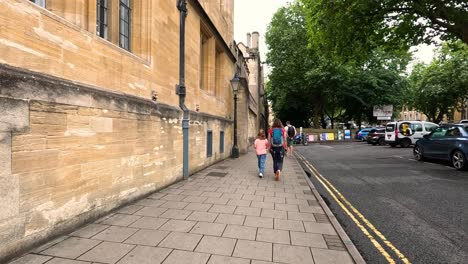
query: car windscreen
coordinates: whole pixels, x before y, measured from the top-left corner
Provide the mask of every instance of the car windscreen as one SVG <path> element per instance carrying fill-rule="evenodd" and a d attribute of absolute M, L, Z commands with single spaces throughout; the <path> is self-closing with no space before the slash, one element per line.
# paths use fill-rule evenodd
<path fill-rule="evenodd" d="M 387 125 L 385 130 L 387 131 L 385 132 L 393 132 L 395 128 L 395 125 L 393 124 L 389 124 Z"/>

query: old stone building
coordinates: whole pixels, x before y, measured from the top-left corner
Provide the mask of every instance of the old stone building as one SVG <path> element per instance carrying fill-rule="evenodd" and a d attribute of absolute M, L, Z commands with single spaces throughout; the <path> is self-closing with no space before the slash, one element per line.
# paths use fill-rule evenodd
<path fill-rule="evenodd" d="M 59 234 L 100 216 L 123 204 L 182 179 L 183 165 L 182 114 L 175 88 L 179 81 L 180 12 L 175 1 L 114 0 L 1 0 L 0 5 L 0 190 L 0 259 L 31 247 L 49 237 Z M 189 172 L 193 173 L 229 156 L 233 137 L 233 93 L 229 84 L 236 70 L 236 58 L 233 37 L 233 0 L 189 0 L 187 8 L 185 43 L 185 65 L 186 105 L 189 110 Z M 242 52 L 249 58 L 249 71 L 255 73 L 248 82 L 251 95 L 262 98 L 262 70 L 254 46 Z M 260 123 L 263 117 L 261 98 L 249 107 Z M 248 128 L 256 126 L 252 117 Z"/>
<path fill-rule="evenodd" d="M 268 104 L 265 92 L 264 76 L 264 72 L 259 49 L 259 32 L 247 33 L 247 39 L 246 44 L 240 42 L 237 46 L 243 58 L 248 74 L 246 81 L 248 88 L 245 95 L 245 104 L 243 109 L 245 112 L 244 118 L 240 120 L 245 120 L 245 124 L 241 124 L 246 131 L 242 138 L 249 140 L 246 144 L 251 143 L 256 136 L 260 128 L 261 128 L 267 131 L 269 116 Z"/>

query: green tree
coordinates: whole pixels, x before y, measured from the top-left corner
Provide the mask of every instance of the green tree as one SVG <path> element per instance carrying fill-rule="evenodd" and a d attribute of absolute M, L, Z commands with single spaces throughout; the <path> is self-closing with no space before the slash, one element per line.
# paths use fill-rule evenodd
<path fill-rule="evenodd" d="M 325 51 L 329 57 L 336 57 L 360 61 L 365 60 L 372 50 L 378 47 L 384 47 L 388 49 L 401 49 L 406 50 L 411 46 L 423 43 L 429 43 L 437 36 L 444 40 L 454 40 L 459 39 L 468 44 L 468 2 L 464 0 L 381 0 L 378 1 L 360 0 L 343 1 L 337 0 L 300 0 L 306 5 L 308 24 L 308 31 L 312 40 L 312 44 Z"/>
<path fill-rule="evenodd" d="M 459 110 L 463 103 L 468 97 L 468 46 L 460 41 L 453 43 L 445 43 L 440 50 L 437 57 L 428 65 L 422 64 L 415 65 L 411 74 L 409 81 L 411 88 L 412 99 L 411 106 L 425 114 L 432 121 L 438 123 L 449 113 L 455 110 Z"/>
<path fill-rule="evenodd" d="M 313 93 L 310 84 L 305 77 L 307 70 L 312 67 L 313 57 L 310 51 L 307 47 L 308 43 L 305 20 L 305 15 L 301 6 L 296 4 L 286 7 L 280 8 L 274 15 L 266 33 L 266 40 L 269 50 L 267 54 L 267 62 L 271 69 L 267 86 L 267 92 L 268 98 L 272 103 L 273 110 L 276 116 L 284 121 L 289 120 L 297 126 L 309 126 L 309 119 L 314 106 Z"/>

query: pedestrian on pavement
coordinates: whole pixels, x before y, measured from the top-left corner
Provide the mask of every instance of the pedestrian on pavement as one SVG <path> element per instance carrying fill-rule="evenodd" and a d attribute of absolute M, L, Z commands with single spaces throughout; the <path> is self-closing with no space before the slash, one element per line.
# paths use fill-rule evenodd
<path fill-rule="evenodd" d="M 267 149 L 269 149 L 269 143 L 267 139 L 265 137 L 265 131 L 261 128 L 256 139 L 254 143 L 254 148 L 255 148 L 258 160 L 259 177 L 263 179 L 265 167 Z"/>
<path fill-rule="evenodd" d="M 286 124 L 287 137 L 287 154 L 288 156 L 292 156 L 293 154 L 293 146 L 294 138 L 296 135 L 297 134 L 296 129 L 293 125 L 290 124 L 290 121 L 287 121 Z"/>
<path fill-rule="evenodd" d="M 280 119 L 275 118 L 273 122 L 272 126 L 269 131 L 268 140 L 270 143 L 270 151 L 272 155 L 273 161 L 273 168 L 275 175 L 275 180 L 278 181 L 280 180 L 280 176 L 283 165 L 283 161 L 286 147 L 286 133 L 282 123 Z"/>

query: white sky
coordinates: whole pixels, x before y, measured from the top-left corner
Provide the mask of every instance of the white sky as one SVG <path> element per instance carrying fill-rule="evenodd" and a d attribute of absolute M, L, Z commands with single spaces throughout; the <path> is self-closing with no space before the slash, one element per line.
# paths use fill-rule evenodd
<path fill-rule="evenodd" d="M 246 43 L 246 33 L 257 31 L 260 35 L 259 45 L 262 61 L 266 60 L 266 55 L 265 33 L 268 25 L 273 15 L 279 7 L 283 6 L 292 1 L 284 0 L 235 0 L 234 3 L 235 8 L 234 25 L 234 36 L 237 43 L 241 42 Z M 413 56 L 415 60 L 428 63 L 432 60 L 434 46 L 421 45 L 415 48 L 418 50 Z M 269 72 L 266 67 L 266 72 Z"/>

